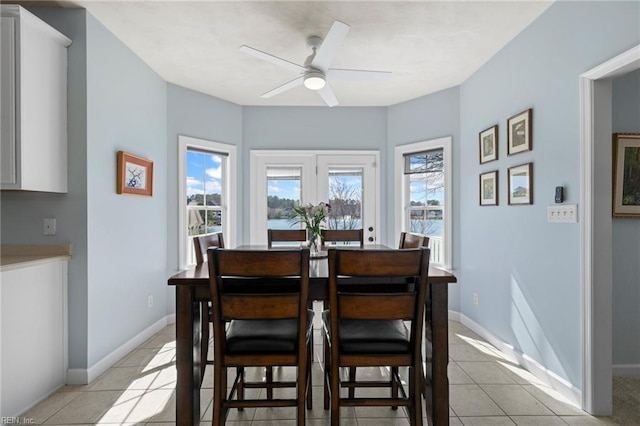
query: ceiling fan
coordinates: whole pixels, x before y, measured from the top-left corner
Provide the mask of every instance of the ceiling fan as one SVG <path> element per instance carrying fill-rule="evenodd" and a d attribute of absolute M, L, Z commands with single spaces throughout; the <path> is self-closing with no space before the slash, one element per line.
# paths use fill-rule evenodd
<path fill-rule="evenodd" d="M 311 90 L 316 90 L 329 107 L 338 105 L 337 99 L 328 82 L 330 81 L 383 80 L 390 77 L 391 72 L 378 71 L 343 69 L 334 69 L 329 67 L 333 59 L 344 40 L 350 28 L 349 26 L 339 21 L 335 21 L 324 39 L 317 36 L 311 36 L 307 38 L 307 46 L 312 49 L 312 53 L 308 56 L 302 66 L 245 45 L 240 47 L 241 51 L 287 69 L 297 72 L 300 76 L 265 93 L 260 97 L 268 98 L 302 85 Z"/>

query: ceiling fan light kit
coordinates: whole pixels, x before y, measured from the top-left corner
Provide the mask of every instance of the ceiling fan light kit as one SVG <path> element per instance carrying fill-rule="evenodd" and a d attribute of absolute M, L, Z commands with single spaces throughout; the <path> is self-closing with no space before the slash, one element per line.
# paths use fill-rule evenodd
<path fill-rule="evenodd" d="M 341 46 L 349 30 L 349 26 L 339 21 L 335 21 L 324 39 L 316 36 L 307 37 L 307 46 L 311 48 L 313 52 L 306 60 L 303 66 L 269 54 L 245 45 L 240 47 L 241 51 L 250 55 L 298 73 L 298 77 L 265 93 L 261 97 L 268 98 L 302 85 L 311 90 L 315 90 L 329 107 L 339 104 L 331 88 L 326 81 L 327 76 L 331 81 L 344 80 L 348 81 L 361 80 L 382 80 L 391 76 L 390 72 L 364 70 L 334 69 L 329 68 L 334 57 Z"/>
<path fill-rule="evenodd" d="M 326 83 L 324 75 L 322 72 L 313 71 L 305 72 L 304 81 L 304 86 L 311 90 L 319 90 L 323 88 Z"/>

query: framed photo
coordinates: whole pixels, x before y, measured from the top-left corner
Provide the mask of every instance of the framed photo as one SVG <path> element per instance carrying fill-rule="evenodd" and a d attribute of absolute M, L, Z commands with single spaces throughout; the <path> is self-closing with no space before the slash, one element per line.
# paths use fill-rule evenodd
<path fill-rule="evenodd" d="M 613 169 L 614 173 L 613 186 L 613 217 L 640 217 L 640 134 L 629 134 L 617 133 L 613 135 Z"/>
<path fill-rule="evenodd" d="M 498 205 L 498 170 L 489 172 L 480 174 L 479 191 L 479 201 L 481 206 L 494 206 Z"/>
<path fill-rule="evenodd" d="M 481 164 L 496 160 L 498 159 L 498 127 L 499 126 L 495 125 L 479 133 L 479 141 L 480 163 Z"/>
<path fill-rule="evenodd" d="M 153 182 L 153 162 L 149 160 L 120 150 L 117 155 L 117 194 L 132 194 L 137 195 L 152 196 Z"/>
<path fill-rule="evenodd" d="M 528 205 L 533 204 L 533 182 L 532 178 L 533 168 L 533 163 L 527 163 L 521 165 L 515 166 L 508 169 L 507 184 L 508 182 L 508 204 L 513 205 Z"/>
<path fill-rule="evenodd" d="M 528 109 L 509 118 L 507 122 L 508 148 L 507 153 L 509 156 L 515 154 L 532 150 L 532 109 Z"/>

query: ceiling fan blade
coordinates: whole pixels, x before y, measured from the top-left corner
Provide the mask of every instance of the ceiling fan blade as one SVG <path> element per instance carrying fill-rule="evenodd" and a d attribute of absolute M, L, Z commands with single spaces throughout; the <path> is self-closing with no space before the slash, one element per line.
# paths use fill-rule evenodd
<path fill-rule="evenodd" d="M 304 77 L 300 76 L 295 79 L 290 81 L 267 92 L 260 96 L 263 98 L 269 98 L 276 95 L 296 87 L 302 85 L 304 81 Z"/>
<path fill-rule="evenodd" d="M 333 91 L 329 85 L 330 84 L 326 84 L 323 88 L 318 90 L 318 92 L 322 98 L 329 107 L 332 107 L 338 105 L 338 102 L 336 97 Z"/>
<path fill-rule="evenodd" d="M 255 57 L 265 60 L 281 67 L 297 72 L 301 73 L 305 71 L 305 68 L 299 65 L 280 58 L 261 51 L 250 47 L 243 44 L 239 49 L 243 52 Z"/>
<path fill-rule="evenodd" d="M 337 81 L 380 81 L 385 80 L 391 77 L 392 73 L 383 71 L 356 70 L 344 69 L 329 69 L 326 75 L 328 80 Z"/>
<path fill-rule="evenodd" d="M 311 67 L 325 71 L 328 69 L 338 50 L 341 46 L 350 28 L 349 26 L 339 21 L 335 21 L 317 51 L 314 58 L 311 63 Z"/>

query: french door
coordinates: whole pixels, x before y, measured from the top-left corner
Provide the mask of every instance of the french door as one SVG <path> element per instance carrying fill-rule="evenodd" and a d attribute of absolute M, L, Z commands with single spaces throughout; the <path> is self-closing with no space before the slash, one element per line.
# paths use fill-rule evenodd
<path fill-rule="evenodd" d="M 299 228 L 299 224 L 292 223 L 288 218 L 292 207 L 296 203 L 305 204 L 309 203 L 316 204 L 322 201 L 332 204 L 332 211 L 324 226 L 331 229 L 364 229 L 365 244 L 376 243 L 380 220 L 379 183 L 379 153 L 375 151 L 319 151 L 262 151 L 251 151 L 251 191 L 250 244 L 266 244 L 267 228 Z"/>

